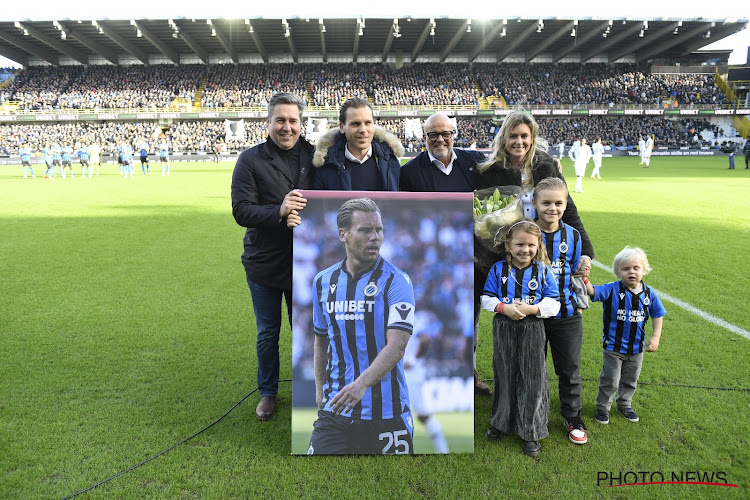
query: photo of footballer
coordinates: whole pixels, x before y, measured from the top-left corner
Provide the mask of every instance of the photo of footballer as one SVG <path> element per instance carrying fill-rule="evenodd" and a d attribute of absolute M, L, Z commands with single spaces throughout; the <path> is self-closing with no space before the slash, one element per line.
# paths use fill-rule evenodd
<path fill-rule="evenodd" d="M 471 193 L 407 193 L 306 191 L 306 216 L 302 224 L 294 229 L 292 454 L 320 455 L 341 454 L 396 454 L 473 452 L 473 369 L 463 352 L 468 334 L 473 336 L 473 263 Z"/>

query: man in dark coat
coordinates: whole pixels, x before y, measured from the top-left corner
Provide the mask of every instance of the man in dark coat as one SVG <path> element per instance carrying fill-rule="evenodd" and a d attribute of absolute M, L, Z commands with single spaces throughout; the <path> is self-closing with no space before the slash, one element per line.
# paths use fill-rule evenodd
<path fill-rule="evenodd" d="M 426 150 L 410 161 L 402 167 L 400 179 L 400 190 L 418 192 L 473 192 L 476 186 L 477 174 L 476 170 L 477 164 L 486 160 L 485 156 L 480 152 L 453 148 L 455 134 L 454 125 L 445 114 L 434 114 L 426 120 L 423 127 Z M 474 368 L 475 393 L 490 395 L 492 390 L 482 379 Z M 476 331 L 471 341 L 471 346 L 467 345 L 465 350 L 468 360 L 473 364 L 477 338 Z M 478 321 L 479 309 L 476 313 Z"/>
<path fill-rule="evenodd" d="M 291 94 L 278 93 L 270 100 L 268 108 L 268 140 L 244 152 L 238 158 L 233 174 L 231 190 L 233 216 L 238 224 L 247 228 L 242 256 L 256 320 L 257 334 L 256 346 L 258 362 L 257 379 L 261 398 L 256 410 L 256 417 L 262 421 L 272 417 L 276 410 L 279 374 L 279 337 L 282 318 L 281 299 L 285 299 L 291 325 L 292 253 L 292 229 L 287 226 L 287 217 L 292 210 L 302 210 L 306 201 L 298 190 L 311 188 L 313 171 L 312 162 L 313 148 L 304 138 L 300 138 L 304 102 Z"/>
<path fill-rule="evenodd" d="M 436 114 L 429 117 L 425 122 L 424 127 L 426 150 L 417 156 L 402 167 L 400 179 L 400 190 L 418 192 L 472 192 L 476 185 L 476 165 L 485 160 L 485 156 L 480 152 L 453 148 L 455 133 L 453 125 L 449 118 L 442 114 Z"/>
<path fill-rule="evenodd" d="M 368 101 L 354 96 L 343 103 L 339 115 L 339 130 L 332 129 L 324 134 L 316 143 L 316 149 L 313 162 L 316 168 L 314 183 L 314 189 L 326 190 L 399 191 L 400 158 L 404 153 L 404 149 L 397 137 L 384 129 L 375 126 L 372 107 Z"/>

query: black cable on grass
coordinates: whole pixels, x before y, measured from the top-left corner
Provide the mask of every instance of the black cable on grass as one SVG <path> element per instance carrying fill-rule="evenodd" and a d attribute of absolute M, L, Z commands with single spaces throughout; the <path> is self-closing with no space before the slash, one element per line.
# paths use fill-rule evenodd
<path fill-rule="evenodd" d="M 236 404 L 220 417 L 212 423 L 190 436 L 184 439 L 178 443 L 151 457 L 139 463 L 84 489 L 63 498 L 63 500 L 68 500 L 93 489 L 105 483 L 129 472 L 163 455 L 194 438 L 209 429 L 222 420 L 245 401 L 246 399 L 259 390 L 259 388 L 256 388 L 236 403 Z M 290 378 L 284 380 L 280 380 L 280 382 L 291 382 Z"/>
<path fill-rule="evenodd" d="M 82 490 L 65 497 L 63 500 L 68 500 L 93 489 L 105 483 L 129 472 L 167 453 L 177 447 L 189 441 L 209 429 L 222 420 L 253 394 L 259 390 L 258 387 L 245 396 L 219 418 L 204 428 L 176 444 L 153 456 L 135 465 Z M 701 386 L 681 384 L 667 384 L 661 383 L 639 382 L 639 385 L 648 385 L 666 387 L 673 387 L 690 388 L 712 390 L 739 391 L 750 391 L 750 388 L 737 388 L 717 387 Z M 486 379 L 485 382 L 494 384 L 494 379 Z M 596 381 L 599 379 L 584 379 L 581 381 Z M 279 382 L 292 382 L 288 378 Z"/>

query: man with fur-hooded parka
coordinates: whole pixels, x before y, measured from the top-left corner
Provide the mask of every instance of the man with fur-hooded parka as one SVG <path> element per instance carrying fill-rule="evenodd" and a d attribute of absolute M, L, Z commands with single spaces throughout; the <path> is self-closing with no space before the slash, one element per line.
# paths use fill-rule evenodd
<path fill-rule="evenodd" d="M 345 158 L 345 150 L 347 142 L 345 134 L 336 129 L 331 129 L 318 139 L 312 163 L 316 167 L 313 184 L 313 188 L 320 190 L 352 190 L 351 167 L 347 166 Z M 381 186 L 373 186 L 366 190 L 391 191 L 399 191 L 399 181 L 401 166 L 399 157 L 404 155 L 404 148 L 396 136 L 380 127 L 375 127 L 372 143 L 372 153 L 382 181 Z"/>

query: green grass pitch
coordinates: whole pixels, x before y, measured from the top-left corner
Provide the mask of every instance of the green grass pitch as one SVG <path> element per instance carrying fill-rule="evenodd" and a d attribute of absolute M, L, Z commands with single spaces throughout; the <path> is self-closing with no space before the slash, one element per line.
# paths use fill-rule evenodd
<path fill-rule="evenodd" d="M 20 166 L 0 166 L 0 498 L 63 498 L 168 448 L 216 419 L 255 387 L 254 319 L 240 258 L 243 230 L 232 219 L 229 192 L 233 163 L 173 163 L 171 177 L 151 176 L 122 179 L 112 164 L 104 166 L 100 178 L 51 179 L 23 179 Z M 459 446 L 469 446 L 473 431 L 474 453 L 404 457 L 291 457 L 291 385 L 280 384 L 280 413 L 268 423 L 254 419 L 255 395 L 210 430 L 159 458 L 84 494 L 79 498 L 519 498 L 747 498 L 750 487 L 750 368 L 750 341 L 665 300 L 667 311 L 659 352 L 646 354 L 634 405 L 642 421 L 633 425 L 614 413 L 607 427 L 594 423 L 594 403 L 601 364 L 601 308 L 597 303 L 584 315 L 583 378 L 584 418 L 589 428 L 589 444 L 571 445 L 561 423 L 554 372 L 549 362 L 551 394 L 550 436 L 542 441 L 542 454 L 534 460 L 521 454 L 522 442 L 512 435 L 494 443 L 485 440 L 491 398 L 476 397 L 473 427 L 468 422 L 466 435 L 451 436 Z M 572 194 L 596 249 L 596 260 L 607 265 L 626 244 L 644 247 L 653 269 L 646 283 L 744 330 L 750 330 L 748 265 L 750 169 L 727 170 L 727 158 L 653 158 L 650 169 L 639 167 L 637 158 L 605 158 L 600 180 L 584 179 L 585 194 Z M 624 474 L 628 472 L 660 473 L 666 478 L 723 477 L 740 488 L 703 485 L 610 486 L 599 474 Z M 482 316 L 477 366 L 484 377 L 491 378 L 490 314 Z M 591 279 L 595 284 L 613 280 L 613 275 L 594 267 Z M 286 325 L 281 340 L 282 352 L 291 353 L 291 334 Z M 291 379 L 290 355 L 282 360 L 282 378 Z M 574 183 L 572 162 L 562 160 L 568 184 Z"/>

